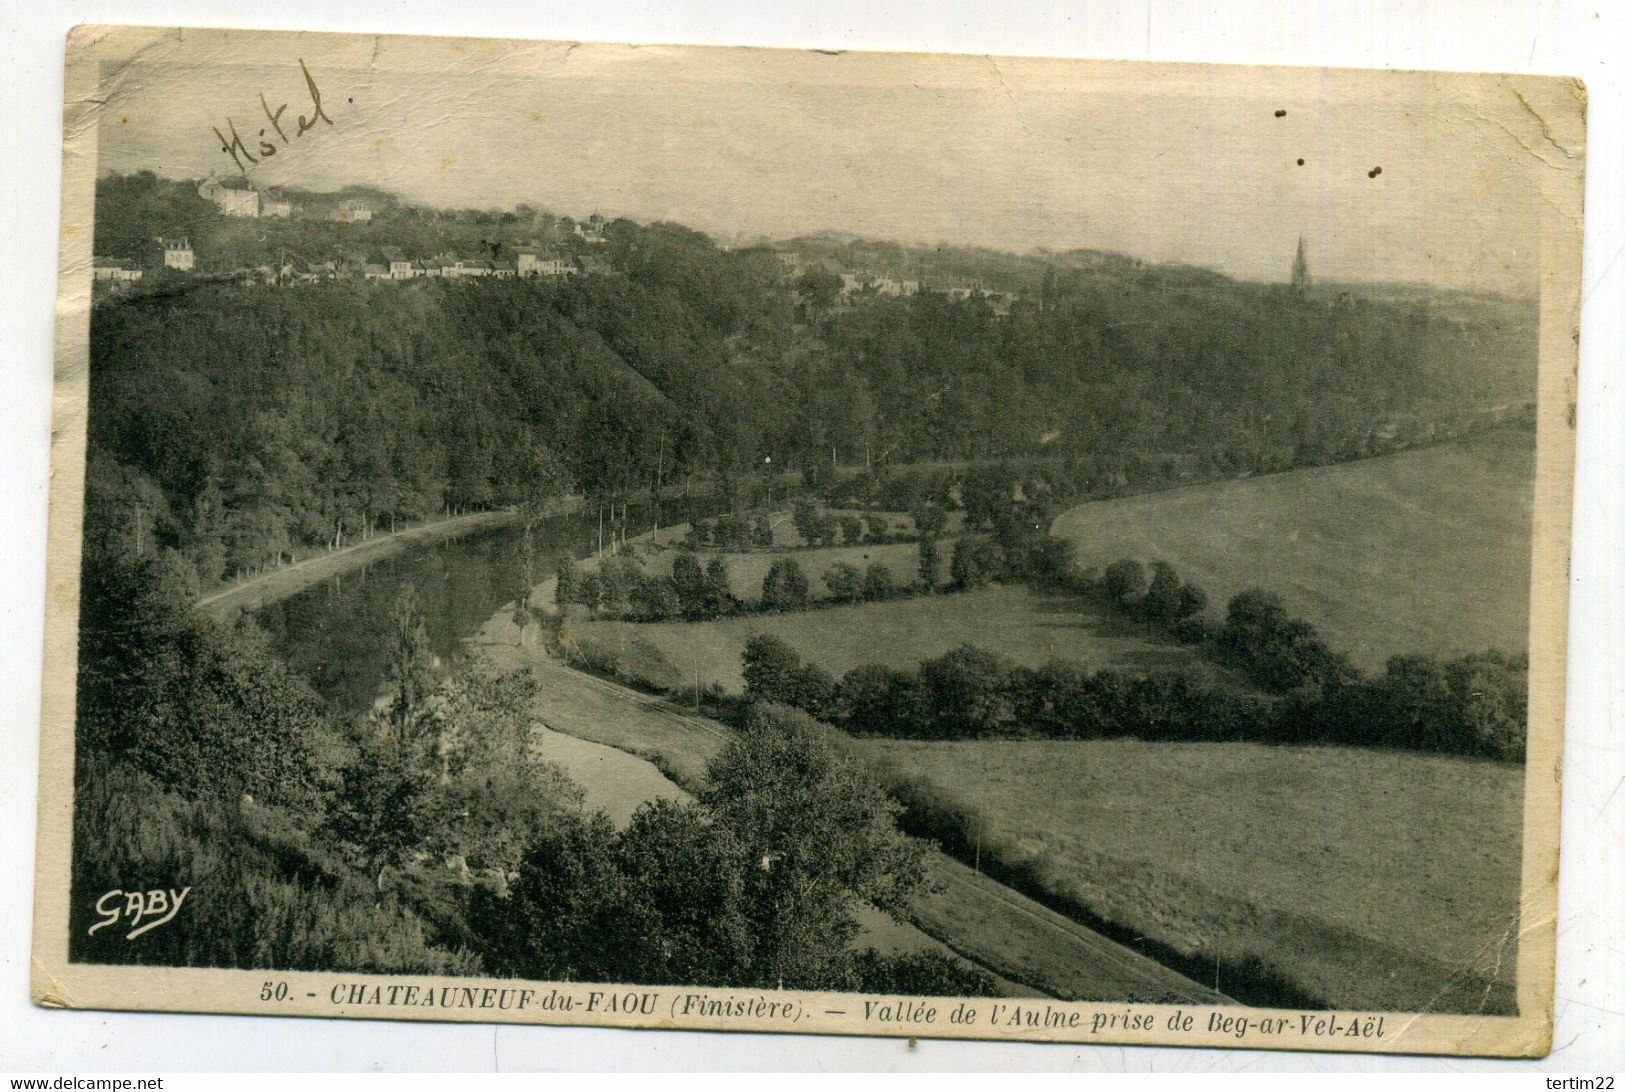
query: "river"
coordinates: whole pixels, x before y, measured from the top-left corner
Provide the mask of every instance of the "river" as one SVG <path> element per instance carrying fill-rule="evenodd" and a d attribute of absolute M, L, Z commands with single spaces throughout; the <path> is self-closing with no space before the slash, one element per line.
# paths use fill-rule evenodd
<path fill-rule="evenodd" d="M 356 714 L 371 706 L 386 668 L 394 607 L 403 588 L 410 583 L 417 591 L 432 652 L 444 662 L 461 653 L 462 640 L 480 628 L 501 605 L 515 599 L 524 532 L 517 526 L 505 526 L 388 555 L 254 611 L 257 622 L 270 635 L 275 652 L 339 714 Z M 592 553 L 598 535 L 595 513 L 552 516 L 538 520 L 533 529 L 533 584 L 552 575 L 560 555 L 582 557 Z M 662 507 L 663 525 L 687 518 L 688 512 L 708 502 L 667 501 Z M 631 534 L 651 527 L 647 513 L 631 510 Z"/>

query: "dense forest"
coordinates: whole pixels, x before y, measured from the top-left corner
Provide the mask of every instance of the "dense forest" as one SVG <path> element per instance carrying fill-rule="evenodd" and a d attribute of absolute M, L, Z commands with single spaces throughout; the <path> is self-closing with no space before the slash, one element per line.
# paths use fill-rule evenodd
<path fill-rule="evenodd" d="M 934 294 L 849 301 L 790 275 L 767 248 L 725 249 L 681 225 L 610 223 L 598 251 L 609 271 L 553 281 L 324 282 L 276 288 L 157 273 L 131 293 L 105 296 L 93 311 L 88 541 L 182 552 L 205 584 L 426 514 L 522 504 L 572 491 L 607 500 L 704 481 L 760 484 L 764 467 L 826 477 L 836 468 L 1014 457 L 1084 465 L 1122 490 L 1348 459 L 1439 437 L 1486 411 L 1525 406 L 1533 396 L 1534 329 L 1514 302 L 1467 321 L 1417 303 L 1303 294 L 1176 267 L 1006 260 L 1036 279 L 1007 316 L 983 300 Z M 145 176 L 100 181 L 97 248 L 147 236 L 165 220 L 195 225 L 194 245 L 205 253 L 252 226 L 262 259 L 295 236 L 305 250 L 393 242 L 424 249 L 544 236 L 561 221 L 535 212 L 440 212 L 384 204 L 371 224 L 227 220 L 188 187 Z"/>

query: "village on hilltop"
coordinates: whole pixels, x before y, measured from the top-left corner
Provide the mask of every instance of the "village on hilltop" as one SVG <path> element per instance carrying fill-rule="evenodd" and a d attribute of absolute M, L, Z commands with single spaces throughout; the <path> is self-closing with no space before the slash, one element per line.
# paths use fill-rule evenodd
<path fill-rule="evenodd" d="M 97 254 L 92 263 L 92 281 L 100 292 L 128 291 L 150 273 L 282 286 L 337 280 L 393 282 L 452 278 L 561 279 L 583 274 L 615 274 L 608 245 L 610 221 L 596 211 L 583 220 L 545 215 L 531 219 L 532 235 L 521 234 L 525 218 L 503 213 L 481 214 L 496 223 L 521 228 L 505 239 L 480 238 L 478 246 L 463 249 L 413 248 L 405 241 L 422 210 L 395 206 L 389 194 L 380 201 L 351 193 L 308 193 L 256 186 L 243 177 L 210 177 L 197 184 L 194 222 L 161 225 L 166 233 L 141 243 L 136 254 Z M 763 250 L 777 257 L 782 282 L 800 283 L 810 277 L 827 279 L 829 293 L 844 304 L 862 299 L 911 297 L 927 290 L 959 301 L 979 296 L 998 314 L 1008 314 L 1018 293 L 986 289 L 979 279 L 967 277 L 939 284 L 892 269 L 851 268 L 830 256 L 781 242 L 730 246 L 722 249 Z M 206 235 L 237 222 L 254 220 L 287 224 L 265 232 L 245 263 L 240 242 L 229 257 L 210 253 L 186 228 Z M 279 234 L 302 228 L 297 245 L 279 242 Z M 333 229 L 313 245 L 309 228 L 324 225 Z M 430 216 L 455 217 L 462 214 L 436 211 Z M 191 202 L 191 182 L 184 199 Z"/>

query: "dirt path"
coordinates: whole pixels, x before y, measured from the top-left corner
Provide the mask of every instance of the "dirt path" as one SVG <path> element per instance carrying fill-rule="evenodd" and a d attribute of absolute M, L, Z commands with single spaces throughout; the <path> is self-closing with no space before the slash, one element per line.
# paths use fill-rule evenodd
<path fill-rule="evenodd" d="M 240 609 L 254 610 L 292 595 L 310 586 L 414 546 L 452 539 L 478 531 L 510 524 L 518 520 L 518 514 L 511 511 L 495 511 L 456 516 L 374 537 L 341 549 L 313 556 L 285 567 L 274 569 L 201 597 L 196 604 L 198 609 L 212 617 L 225 619 Z"/>

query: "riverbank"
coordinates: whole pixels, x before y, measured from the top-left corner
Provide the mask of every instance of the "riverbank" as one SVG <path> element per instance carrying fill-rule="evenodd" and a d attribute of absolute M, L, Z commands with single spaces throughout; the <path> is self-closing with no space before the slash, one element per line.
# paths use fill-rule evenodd
<path fill-rule="evenodd" d="M 1103 1000 L 1129 999 L 1221 1004 L 1226 998 L 963 865 L 937 851 L 927 863 L 934 892 L 918 900 L 908 923 L 894 921 L 874 910 L 865 910 L 862 942 L 893 951 L 929 950 L 951 955 L 989 972 L 1006 995 Z M 464 642 L 469 654 L 500 670 L 531 669 L 541 684 L 533 714 L 556 742 L 560 735 L 610 747 L 652 767 L 637 778 L 668 796 L 661 779 L 680 791 L 703 784 L 706 765 L 732 739 L 732 728 L 666 701 L 574 669 L 549 654 L 541 632 L 547 622 L 519 631 L 509 602 Z M 682 539 L 687 526 L 678 525 L 633 540 L 640 548 L 669 547 Z M 626 785 L 587 787 L 589 800 L 598 798 L 622 809 L 637 802 L 626 799 Z M 586 781 L 611 774 L 615 762 L 568 762 L 571 776 Z M 554 583 L 551 577 L 534 588 L 530 601 L 544 609 L 552 604 Z M 554 746 L 565 760 L 576 758 L 573 752 Z"/>
<path fill-rule="evenodd" d="M 455 516 L 376 536 L 335 551 L 317 555 L 227 586 L 202 596 L 195 607 L 212 618 L 225 619 L 242 610 L 255 610 L 288 597 L 315 584 L 417 546 L 427 545 L 517 523 L 521 517 L 516 510 L 502 510 Z M 577 500 L 546 514 L 564 514 L 580 506 Z"/>

